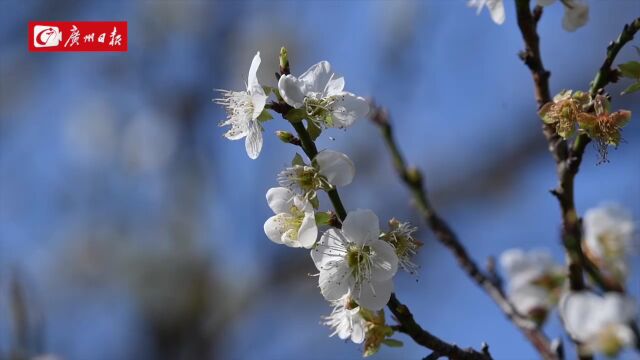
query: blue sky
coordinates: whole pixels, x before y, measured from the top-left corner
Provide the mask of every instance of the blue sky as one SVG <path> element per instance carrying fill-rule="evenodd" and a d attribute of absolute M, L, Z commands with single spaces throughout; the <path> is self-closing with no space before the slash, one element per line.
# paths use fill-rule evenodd
<path fill-rule="evenodd" d="M 116 244 L 100 243 L 107 250 L 85 267 L 74 265 L 82 245 L 120 232 L 142 253 L 164 250 L 173 234 L 165 228 L 167 217 L 191 227 L 193 246 L 214 264 L 215 273 L 228 285 L 228 298 L 255 288 L 259 299 L 243 310 L 226 331 L 219 349 L 221 357 L 284 359 L 320 354 L 319 358 L 360 358 L 357 346 L 326 338 L 330 331 L 319 324 L 319 316 L 330 311 L 316 288 L 316 279 L 300 272 L 298 281 L 265 283 L 271 270 L 308 254 L 272 245 L 262 232 L 263 221 L 271 215 L 263 194 L 276 183 L 275 175 L 294 156 L 294 149 L 271 136 L 275 130 L 290 128 L 280 118 L 266 124 L 264 149 L 258 161 L 247 159 L 243 142 L 227 142 L 217 124 L 225 115 L 220 107 L 210 103 L 217 88 L 242 89 L 253 53 L 262 51 L 261 83 L 274 85 L 278 48 L 288 46 L 294 74 L 323 59 L 345 77 L 347 90 L 374 99 L 391 111 L 398 141 L 409 162 L 423 169 L 434 201 L 478 262 L 512 247 L 548 248 L 559 262 L 563 259 L 559 238 L 560 217 L 556 201 L 547 191 L 555 185 L 554 165 L 539 129 L 530 74 L 516 55 L 522 46 L 512 2 L 507 1 L 507 20 L 503 26 L 494 25 L 485 11 L 478 16 L 461 1 L 327 1 L 113 2 L 68 3 L 58 8 L 37 2 L 3 1 L 0 19 L 0 209 L 0 286 L 5 288 L 12 268 L 21 271 L 47 315 L 45 348 L 68 359 L 134 358 L 143 353 L 146 340 L 135 297 L 94 263 L 102 259 L 120 259 Z M 347 131 L 329 130 L 317 146 L 343 151 L 354 160 L 357 170 L 355 182 L 340 191 L 348 209 L 371 208 L 383 219 L 394 216 L 416 222 L 425 245 L 418 259 L 422 267 L 418 281 L 403 273 L 397 277 L 397 294 L 429 331 L 460 345 L 477 347 L 486 340 L 497 359 L 532 359 L 536 354 L 487 296 L 468 280 L 412 211 L 407 192 L 395 177 L 377 130 L 364 119 Z M 561 29 L 562 5 L 549 7 L 540 23 L 543 59 L 552 76 L 552 93 L 568 88 L 585 89 L 601 63 L 606 45 L 640 10 L 636 0 L 592 0 L 589 25 L 571 34 Z M 626 143 L 610 154 L 610 163 L 597 166 L 597 154 L 590 146 L 576 181 L 576 203 L 580 213 L 604 201 L 616 201 L 640 215 L 640 125 L 634 118 L 624 131 Z M 27 22 L 33 20 L 124 20 L 129 22 L 129 52 L 124 54 L 33 54 L 26 51 Z M 533 143 L 522 156 L 522 164 L 511 162 L 496 167 L 506 174 L 475 187 L 505 154 L 520 149 L 523 143 Z M 377 358 L 422 358 L 427 352 L 401 335 L 404 349 L 383 349 Z M 614 106 L 639 112 L 637 96 L 614 97 Z M 8 324 L 0 320 L 0 352 L 8 346 Z M 634 296 L 640 295 L 637 267 L 628 288 Z M 563 334 L 555 317 L 546 329 L 551 337 Z M 638 57 L 629 46 L 619 55 L 619 62 Z M 625 85 L 620 84 L 608 88 L 615 96 Z M 188 191 L 194 183 L 199 186 L 195 195 Z M 184 168 L 185 158 L 197 165 Z M 105 260 L 108 269 L 119 261 Z"/>

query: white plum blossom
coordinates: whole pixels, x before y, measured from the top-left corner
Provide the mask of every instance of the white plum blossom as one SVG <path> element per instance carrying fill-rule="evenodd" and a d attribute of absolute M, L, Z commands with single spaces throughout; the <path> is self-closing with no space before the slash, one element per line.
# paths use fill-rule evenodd
<path fill-rule="evenodd" d="M 325 322 L 323 324 L 328 326 L 334 329 L 334 331 L 330 336 L 338 335 L 339 338 L 343 340 L 350 338 L 352 342 L 358 344 L 362 343 L 365 339 L 366 328 L 367 326 L 365 319 L 360 315 L 360 307 L 352 300 L 350 295 L 347 293 L 346 295 L 339 299 L 330 302 L 333 308 L 332 313 L 328 316 L 324 317 Z"/>
<path fill-rule="evenodd" d="M 499 259 L 508 277 L 509 299 L 521 314 L 528 316 L 539 323 L 544 321 L 548 312 L 557 302 L 564 276 L 562 267 L 554 263 L 553 259 L 547 252 L 540 250 L 525 252 L 519 249 L 511 249 L 504 252 Z"/>
<path fill-rule="evenodd" d="M 340 187 L 345 186 L 351 183 L 355 175 L 355 167 L 353 163 L 345 154 L 330 150 L 323 150 L 318 153 L 312 161 L 312 166 L 304 164 L 296 164 L 287 168 L 279 173 L 277 178 L 280 185 L 294 190 L 300 193 L 306 194 L 314 191 L 318 189 L 328 189 L 332 187 Z"/>
<path fill-rule="evenodd" d="M 231 128 L 223 135 L 230 140 L 238 140 L 245 137 L 245 147 L 248 155 L 251 159 L 255 159 L 259 156 L 263 143 L 262 126 L 259 121 L 258 118 L 265 108 L 267 97 L 262 87 L 258 82 L 257 73 L 261 60 L 259 51 L 257 52 L 252 61 L 248 75 L 247 91 L 235 91 L 221 90 L 223 97 L 218 99 L 214 99 L 215 102 L 224 106 L 227 113 L 227 119 L 219 124 L 222 126 L 231 125 Z"/>
<path fill-rule="evenodd" d="M 589 18 L 589 8 L 585 1 L 581 0 L 562 0 L 561 2 L 564 6 L 565 10 L 562 25 L 565 30 L 572 32 L 585 25 Z M 537 4 L 540 6 L 549 6 L 556 2 L 556 0 L 537 0 Z"/>
<path fill-rule="evenodd" d="M 555 263 L 550 254 L 544 250 L 538 249 L 526 252 L 520 249 L 511 249 L 501 253 L 500 262 L 506 273 L 509 279 L 509 286 L 516 288 L 533 283 L 547 276 L 561 274 L 563 271 L 562 267 Z"/>
<path fill-rule="evenodd" d="M 555 306 L 555 302 L 546 289 L 533 285 L 526 285 L 518 288 L 512 288 L 509 292 L 509 300 L 514 306 L 518 312 L 530 318 L 539 324 L 543 323 L 545 321 L 549 311 Z"/>
<path fill-rule="evenodd" d="M 634 222 L 630 213 L 619 205 L 615 204 L 605 204 L 599 207 L 590 209 L 586 211 L 583 221 L 584 233 L 584 240 L 583 245 L 585 252 L 597 265 L 618 280 L 623 280 L 628 273 L 627 254 L 631 253 L 634 248 L 633 240 L 634 238 Z"/>
<path fill-rule="evenodd" d="M 589 6 L 584 2 L 580 0 L 566 0 L 562 2 L 565 6 L 565 10 L 563 18 L 562 23 L 563 28 L 567 31 L 572 32 L 583 26 L 588 22 L 589 18 Z"/>
<path fill-rule="evenodd" d="M 577 341 L 581 343 L 579 350 L 581 354 L 588 355 L 599 352 L 609 356 L 616 356 L 625 346 L 633 346 L 635 339 L 634 333 L 628 324 L 636 318 L 637 310 L 635 303 L 629 298 L 617 293 L 606 293 L 602 296 L 586 291 L 580 292 L 569 292 L 562 296 L 559 306 L 560 314 L 567 332 Z"/>
<path fill-rule="evenodd" d="M 316 155 L 313 160 L 314 163 L 317 167 L 320 174 L 333 186 L 342 187 L 351 183 L 355 175 L 355 167 L 352 161 L 348 157 L 348 156 L 342 153 L 330 150 L 323 150 Z"/>
<path fill-rule="evenodd" d="M 342 229 L 329 229 L 321 237 L 316 247 L 311 250 L 311 256 L 319 272 L 319 285 L 324 298 L 330 301 L 337 300 L 348 294 L 362 307 L 376 311 L 382 309 L 388 301 L 393 290 L 393 277 L 397 271 L 398 259 L 392 246 L 379 238 L 380 231 L 378 217 L 370 210 L 358 210 L 349 212 L 342 225 Z"/>
<path fill-rule="evenodd" d="M 317 238 L 318 230 L 315 219 L 315 214 L 311 203 L 304 197 L 294 194 L 291 190 L 281 187 L 268 189 L 266 196 L 269 206 L 276 215 L 269 218 L 264 225 L 264 230 L 268 238 L 274 242 L 280 244 L 284 244 L 290 247 L 300 247 L 311 248 L 315 243 Z"/>
<path fill-rule="evenodd" d="M 317 125 L 321 127 L 330 127 L 345 128 L 350 126 L 358 119 L 367 115 L 369 111 L 368 102 L 364 99 L 344 90 L 345 83 L 344 78 L 338 76 L 332 72 L 329 62 L 321 61 L 311 67 L 299 77 L 288 75 L 281 76 L 278 83 L 279 92 L 285 102 L 296 109 L 304 109 L 307 117 Z"/>
<path fill-rule="evenodd" d="M 505 10 L 503 0 L 469 0 L 467 5 L 470 7 L 477 7 L 477 14 L 480 14 L 485 5 L 488 9 L 491 17 L 494 22 L 499 25 L 503 24 L 505 20 Z"/>
<path fill-rule="evenodd" d="M 421 242 L 415 239 L 413 235 L 418 229 L 407 222 L 401 222 L 396 219 L 389 220 L 389 231 L 385 233 L 380 237 L 391 245 L 392 245 L 398 257 L 400 267 L 405 271 L 411 274 L 416 274 L 419 267 L 412 260 L 418 249 L 422 244 Z"/>
<path fill-rule="evenodd" d="M 565 9 L 562 25 L 565 30 L 572 32 L 585 25 L 589 19 L 589 8 L 585 1 L 581 0 L 563 0 L 560 2 L 564 5 Z M 503 24 L 505 20 L 505 15 L 504 0 L 468 0 L 468 7 L 477 7 L 477 12 L 479 15 L 485 6 L 489 10 L 492 20 L 499 25 Z M 545 7 L 551 5 L 557 1 L 555 0 L 537 0 L 537 5 Z"/>

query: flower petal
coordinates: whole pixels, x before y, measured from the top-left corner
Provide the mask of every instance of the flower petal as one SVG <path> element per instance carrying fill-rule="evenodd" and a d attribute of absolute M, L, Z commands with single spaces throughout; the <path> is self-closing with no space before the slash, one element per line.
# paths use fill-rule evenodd
<path fill-rule="evenodd" d="M 335 127 L 342 128 L 349 127 L 358 119 L 366 116 L 369 111 L 369 104 L 364 98 L 356 96 L 353 93 L 345 92 L 340 95 L 337 95 L 337 100 L 331 107 L 332 114 Z"/>
<path fill-rule="evenodd" d="M 637 308 L 633 300 L 617 293 L 605 293 L 599 310 L 601 315 L 607 322 L 612 323 L 610 322 L 616 323 L 625 324 L 635 318 L 637 312 Z"/>
<path fill-rule="evenodd" d="M 246 127 L 247 122 L 241 122 L 237 123 L 230 123 L 231 127 L 224 135 L 227 139 L 232 140 L 237 140 L 241 139 L 246 136 L 247 136 L 248 132 L 247 125 Z"/>
<path fill-rule="evenodd" d="M 342 226 L 342 231 L 345 237 L 351 242 L 358 244 L 369 244 L 377 240 L 380 232 L 379 225 L 379 220 L 373 211 L 366 209 L 360 209 L 349 212 Z"/>
<path fill-rule="evenodd" d="M 305 94 L 304 91 L 305 86 L 304 82 L 303 82 L 291 75 L 285 75 L 281 76 L 278 82 L 278 87 L 280 94 L 287 104 L 297 109 L 303 107 Z"/>
<path fill-rule="evenodd" d="M 245 140 L 245 146 L 248 156 L 252 159 L 256 159 L 260 154 L 263 143 L 262 128 L 260 124 L 256 121 L 249 121 L 249 127 L 247 136 Z"/>
<path fill-rule="evenodd" d="M 306 214 L 303 220 L 297 235 L 298 241 L 302 247 L 309 249 L 313 247 L 316 242 L 318 233 L 318 229 L 315 221 L 315 217 L 313 212 Z"/>
<path fill-rule="evenodd" d="M 320 174 L 326 177 L 329 182 L 333 185 L 339 187 L 345 186 L 351 183 L 355 175 L 355 167 L 353 163 L 345 154 L 330 150 L 323 150 L 317 154 L 314 160 L 318 166 Z"/>
<path fill-rule="evenodd" d="M 319 286 L 324 297 L 327 301 L 338 300 L 348 293 L 349 289 L 352 284 L 353 280 L 346 262 L 341 262 L 326 270 L 321 270 L 319 277 Z"/>
<path fill-rule="evenodd" d="M 357 344 L 359 344 L 363 342 L 365 338 L 365 330 L 362 321 L 357 321 L 357 319 L 353 319 L 353 323 L 351 331 L 351 341 Z"/>
<path fill-rule="evenodd" d="M 571 7 L 565 7 L 565 11 L 562 22 L 563 28 L 567 31 L 572 32 L 583 26 L 588 22 L 589 18 L 589 9 L 588 5 L 578 2 L 574 1 L 570 3 Z"/>
<path fill-rule="evenodd" d="M 586 341 L 597 333 L 601 326 L 600 322 L 594 314 L 598 313 L 601 302 L 601 298 L 597 295 L 591 292 L 585 291 L 580 292 L 572 292 L 565 295 L 560 302 L 559 307 L 559 311 L 563 321 L 566 330 L 575 340 L 582 341 Z"/>
<path fill-rule="evenodd" d="M 343 94 L 342 93 L 345 86 L 345 81 L 343 77 L 336 77 L 334 73 L 333 79 L 332 77 L 328 82 L 324 91 L 324 96 L 322 97 L 326 97 Z"/>
<path fill-rule="evenodd" d="M 477 8 L 476 12 L 478 16 L 481 12 L 487 0 L 469 0 L 467 4 L 468 7 L 475 7 Z"/>
<path fill-rule="evenodd" d="M 503 0 L 488 0 L 486 4 L 490 12 L 491 17 L 494 22 L 499 25 L 503 24 L 505 20 L 505 12 Z"/>
<path fill-rule="evenodd" d="M 501 255 L 500 260 L 502 266 L 510 279 L 509 285 L 512 290 L 518 289 L 519 287 L 527 285 L 544 275 L 554 271 L 556 266 L 550 254 L 543 250 L 532 250 L 526 253 L 519 249 L 511 249 L 506 251 Z"/>
<path fill-rule="evenodd" d="M 260 86 L 260 91 L 252 93 L 251 95 L 251 99 L 253 106 L 252 120 L 256 120 L 260 115 L 264 109 L 266 104 L 267 97 L 261 87 Z"/>
<path fill-rule="evenodd" d="M 377 281 L 382 281 L 390 279 L 396 274 L 398 266 L 398 258 L 394 248 L 388 243 L 381 240 L 374 240 L 370 245 L 375 255 L 373 259 L 373 266 L 371 275 L 371 279 Z"/>
<path fill-rule="evenodd" d="M 538 308 L 547 309 L 551 308 L 551 301 L 549 293 L 540 287 L 531 285 L 523 286 L 513 291 L 509 294 L 509 298 L 518 311 L 520 313 L 526 316 L 530 315 L 531 311 Z"/>
<path fill-rule="evenodd" d="M 367 309 L 375 311 L 381 310 L 388 302 L 393 291 L 394 287 L 393 281 L 391 279 L 379 282 L 364 282 L 359 290 L 354 293 L 355 297 L 359 305 Z"/>
<path fill-rule="evenodd" d="M 271 217 L 265 222 L 264 227 L 264 231 L 268 238 L 275 243 L 279 244 L 283 244 L 282 237 L 287 230 L 286 226 L 286 222 L 290 216 L 287 214 L 282 213 Z"/>
<path fill-rule="evenodd" d="M 257 77 L 257 73 L 259 66 L 261 62 L 260 52 L 258 51 L 254 57 L 252 61 L 248 75 L 247 89 L 251 94 L 255 91 L 262 91 L 262 95 L 264 92 L 258 81 Z"/>
<path fill-rule="evenodd" d="M 297 237 L 297 233 L 296 229 L 289 227 L 286 232 L 282 235 L 282 241 L 286 246 L 294 248 L 298 248 L 301 247 Z"/>
<path fill-rule="evenodd" d="M 275 187 L 268 190 L 266 194 L 266 198 L 269 206 L 275 214 L 284 213 L 289 213 L 291 209 L 293 203 L 293 199 L 295 195 L 292 191 L 287 188 L 283 187 Z"/>
<path fill-rule="evenodd" d="M 323 233 L 316 247 L 311 250 L 311 256 L 317 269 L 321 271 L 329 267 L 333 266 L 334 263 L 344 261 L 344 257 L 346 254 L 346 250 L 345 245 L 347 241 L 340 230 L 332 228 Z"/>
<path fill-rule="evenodd" d="M 304 94 L 307 95 L 311 92 L 319 93 L 322 94 L 333 75 L 329 61 L 322 61 L 312 66 L 298 78 L 298 79 L 304 83 Z"/>

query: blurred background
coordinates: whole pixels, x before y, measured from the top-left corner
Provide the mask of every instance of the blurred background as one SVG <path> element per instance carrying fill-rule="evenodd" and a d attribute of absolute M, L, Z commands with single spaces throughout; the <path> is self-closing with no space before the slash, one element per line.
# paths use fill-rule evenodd
<path fill-rule="evenodd" d="M 434 203 L 479 263 L 512 247 L 549 249 L 560 262 L 563 258 L 559 237 L 560 216 L 556 200 L 547 191 L 556 184 L 555 170 L 536 116 L 531 76 L 516 54 L 523 47 L 512 2 L 506 1 L 507 19 L 503 26 L 494 25 L 485 9 L 479 16 L 462 1 L 151 1 L 129 2 L 31 1 L 1 0 L 0 11 L 0 359 L 21 359 L 50 353 L 60 359 L 360 359 L 359 346 L 328 337 L 331 331 L 320 324 L 320 316 L 331 312 L 318 290 L 308 252 L 274 245 L 263 235 L 262 224 L 271 214 L 264 197 L 267 189 L 276 185 L 275 174 L 291 160 L 296 148 L 280 143 L 272 132 L 291 128 L 279 118 L 266 124 L 264 151 L 255 162 L 246 157 L 243 141 L 228 142 L 217 125 L 225 116 L 221 107 L 212 103 L 216 89 L 243 89 L 252 56 L 260 50 L 263 60 L 259 75 L 262 84 L 274 86 L 279 47 L 287 46 L 294 75 L 321 60 L 329 60 L 336 71 L 345 76 L 348 91 L 374 99 L 390 110 L 398 139 L 410 163 L 422 168 Z M 355 182 L 340 191 L 347 208 L 372 208 L 384 222 L 393 216 L 419 224 L 419 237 L 425 244 L 416 261 L 422 266 L 418 278 L 402 273 L 396 277 L 397 294 L 424 327 L 443 338 L 461 345 L 478 347 L 486 340 L 496 359 L 535 359 L 537 354 L 490 300 L 458 268 L 452 256 L 438 244 L 413 211 L 406 189 L 397 181 L 377 129 L 365 119 L 346 131 L 330 130 L 319 141 L 319 147 L 344 151 L 358 167 Z M 640 11 L 638 0 L 590 0 L 591 21 L 573 34 L 561 29 L 562 5 L 547 8 L 540 24 L 544 63 L 551 72 L 552 93 L 568 88 L 585 90 L 604 58 L 605 47 Z M 610 163 L 599 165 L 597 153 L 590 145 L 576 183 L 576 202 L 580 212 L 606 201 L 618 202 L 640 216 L 640 120 L 637 115 L 624 130 L 625 144 L 610 153 Z M 28 53 L 27 22 L 36 20 L 128 20 L 130 50 L 126 53 Z M 403 349 L 382 348 L 377 359 L 420 359 L 429 353 L 401 334 Z M 638 94 L 614 98 L 613 106 L 640 113 Z M 640 273 L 635 265 L 629 285 L 632 296 L 640 297 Z M 545 328 L 551 337 L 564 337 L 556 315 Z M 618 56 L 618 63 L 639 57 L 629 45 Z M 629 83 L 608 87 L 615 96 Z"/>

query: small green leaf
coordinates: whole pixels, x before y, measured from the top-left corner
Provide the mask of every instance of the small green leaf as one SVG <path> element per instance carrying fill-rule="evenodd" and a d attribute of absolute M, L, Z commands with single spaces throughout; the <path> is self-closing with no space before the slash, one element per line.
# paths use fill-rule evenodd
<path fill-rule="evenodd" d="M 622 95 L 630 94 L 640 90 L 640 82 L 636 82 L 625 89 L 621 94 Z"/>
<path fill-rule="evenodd" d="M 272 88 L 272 90 L 278 101 L 278 102 L 282 102 L 284 101 L 280 93 L 278 88 Z"/>
<path fill-rule="evenodd" d="M 310 198 L 309 201 L 312 205 L 314 209 L 318 209 L 319 207 L 319 200 L 317 196 L 314 192 L 313 197 Z"/>
<path fill-rule="evenodd" d="M 333 117 L 331 113 L 328 113 L 325 117 L 324 121 L 327 127 L 333 127 L 334 125 Z"/>
<path fill-rule="evenodd" d="M 303 166 L 305 165 L 304 161 L 302 157 L 299 153 L 296 153 L 291 163 L 293 167 L 294 166 L 298 165 Z"/>
<path fill-rule="evenodd" d="M 395 331 L 390 327 L 388 326 L 384 326 L 382 332 L 385 336 L 386 337 L 392 336 L 393 335 Z"/>
<path fill-rule="evenodd" d="M 322 129 L 317 126 L 313 121 L 308 120 L 307 123 L 308 123 L 307 130 L 312 140 L 315 141 L 320 135 L 322 131 Z"/>
<path fill-rule="evenodd" d="M 315 220 L 317 225 L 319 226 L 328 225 L 330 221 L 331 217 L 331 214 L 327 212 L 319 212 L 315 213 Z"/>
<path fill-rule="evenodd" d="M 380 346 L 378 345 L 376 346 L 366 347 L 364 353 L 363 352 L 363 357 L 369 357 L 375 355 L 379 350 Z"/>
<path fill-rule="evenodd" d="M 289 111 L 288 111 L 286 115 L 285 116 L 286 119 L 293 122 L 298 122 L 303 120 L 306 116 L 306 111 L 303 109 L 293 109 Z"/>
<path fill-rule="evenodd" d="M 621 71 L 622 76 L 629 78 L 636 79 L 640 79 L 640 62 L 636 61 L 631 61 L 626 63 L 622 64 L 619 65 L 620 73 Z"/>
<path fill-rule="evenodd" d="M 261 112 L 262 113 L 258 116 L 257 120 L 261 122 L 265 122 L 274 118 L 273 117 L 266 109 Z"/>
<path fill-rule="evenodd" d="M 383 340 L 383 344 L 384 344 L 390 347 L 401 347 L 403 346 L 403 342 L 398 340 L 389 338 L 390 339 L 387 339 Z"/>
<path fill-rule="evenodd" d="M 262 86 L 264 92 L 266 96 L 270 96 L 269 95 L 273 90 L 275 90 L 275 89 L 269 86 Z"/>
<path fill-rule="evenodd" d="M 360 307 L 359 313 L 362 318 L 366 321 L 369 322 L 374 322 L 375 320 L 374 314 L 369 310 L 362 307 Z"/>

